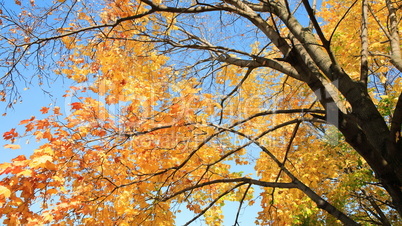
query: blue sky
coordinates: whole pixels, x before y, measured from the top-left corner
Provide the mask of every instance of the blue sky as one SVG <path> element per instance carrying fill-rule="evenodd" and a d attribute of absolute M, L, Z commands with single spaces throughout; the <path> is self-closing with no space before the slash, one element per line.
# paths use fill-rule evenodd
<path fill-rule="evenodd" d="M 58 79 L 53 82 L 44 84 L 45 85 L 39 86 L 34 84 L 27 87 L 25 87 L 23 83 L 16 85 L 22 96 L 22 102 L 14 104 L 11 108 L 7 107 L 7 102 L 0 102 L 0 109 L 7 114 L 0 117 L 0 134 L 3 135 L 3 133 L 8 131 L 14 127 L 20 135 L 24 134 L 24 125 L 18 125 L 21 120 L 29 119 L 34 115 L 37 119 L 42 117 L 40 110 L 43 107 L 51 107 L 58 106 L 64 109 L 65 107 L 65 101 L 62 97 L 66 89 L 67 91 L 72 83 L 73 82 L 67 79 Z M 29 156 L 40 144 L 36 142 L 33 137 L 27 136 L 29 137 L 22 137 L 14 142 L 22 147 L 19 149 L 13 150 L 4 148 L 3 146 L 11 142 L 1 139 L 0 140 L 0 147 L 1 153 L 0 158 L 0 162 L 4 162 L 22 154 Z M 29 74 L 30 71 L 23 72 Z"/>

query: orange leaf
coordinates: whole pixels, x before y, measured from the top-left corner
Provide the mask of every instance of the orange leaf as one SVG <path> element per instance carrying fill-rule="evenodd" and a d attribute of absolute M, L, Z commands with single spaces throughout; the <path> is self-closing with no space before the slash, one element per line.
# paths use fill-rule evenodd
<path fill-rule="evenodd" d="M 21 148 L 20 145 L 12 144 L 7 144 L 3 146 L 5 147 L 4 148 L 19 149 Z"/>
<path fill-rule="evenodd" d="M 18 161 L 22 161 L 26 160 L 26 159 L 25 155 L 20 155 L 15 158 L 11 160 L 14 162 Z"/>
<path fill-rule="evenodd" d="M 3 138 L 6 140 L 15 139 L 13 138 L 18 137 L 18 133 L 16 131 L 15 133 L 15 128 L 11 129 L 10 131 L 6 132 L 3 134 Z"/>
<path fill-rule="evenodd" d="M 28 119 L 20 121 L 19 125 L 22 125 L 34 120 L 35 118 L 35 116 L 33 116 L 29 119 Z"/>
<path fill-rule="evenodd" d="M 76 91 L 80 89 L 79 87 L 71 86 L 70 85 L 70 89 L 75 90 Z"/>
<path fill-rule="evenodd" d="M 50 131 L 49 132 L 48 130 L 43 133 L 43 138 L 46 139 L 51 140 L 52 139 L 52 135 Z"/>
<path fill-rule="evenodd" d="M 43 112 L 41 113 L 44 114 L 48 113 L 49 109 L 50 108 L 45 107 L 41 107 L 43 108 L 39 111 Z"/>
<path fill-rule="evenodd" d="M 46 161 L 44 165 L 44 169 L 45 168 L 49 170 L 53 170 L 53 171 L 57 169 L 56 165 L 53 163 L 49 161 Z"/>
<path fill-rule="evenodd" d="M 72 109 L 78 110 L 82 108 L 83 106 L 83 104 L 79 102 L 75 102 L 70 105 L 72 105 Z"/>
<path fill-rule="evenodd" d="M 60 114 L 60 107 L 57 107 L 57 106 L 53 109 L 54 113 L 55 114 L 57 115 Z"/>

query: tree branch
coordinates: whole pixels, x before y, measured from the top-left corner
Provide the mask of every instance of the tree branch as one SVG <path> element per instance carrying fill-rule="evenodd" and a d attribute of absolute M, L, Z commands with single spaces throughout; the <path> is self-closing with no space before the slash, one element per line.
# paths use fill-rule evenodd
<path fill-rule="evenodd" d="M 275 155 L 270 152 L 267 148 L 259 143 L 256 138 L 251 137 L 245 134 L 238 131 L 231 130 L 232 132 L 244 137 L 248 139 L 258 146 L 261 150 L 267 154 L 280 168 L 284 172 L 289 176 L 292 182 L 296 184 L 298 189 L 299 189 L 309 197 L 313 201 L 317 204 L 317 207 L 326 211 L 335 217 L 339 220 L 346 225 L 359 225 L 354 220 L 350 218 L 342 212 L 321 197 L 317 194 L 310 188 L 298 179 L 277 159 Z"/>
<path fill-rule="evenodd" d="M 248 60 L 236 58 L 231 56 L 227 54 L 222 54 L 215 58 L 215 59 L 221 62 L 223 62 L 241 67 L 267 67 L 278 71 L 290 76 L 295 79 L 300 80 L 302 79 L 298 72 L 292 67 L 291 66 L 287 66 L 282 63 L 278 61 L 262 57 L 260 57 L 254 56 L 256 60 Z"/>
<path fill-rule="evenodd" d="M 187 226 L 188 225 L 200 217 L 218 201 L 223 197 L 228 194 L 232 191 L 238 187 L 242 186 L 243 185 L 247 183 L 240 183 L 231 188 L 227 190 L 221 194 L 216 198 L 205 208 L 196 216 L 185 224 L 183 225 Z"/>
<path fill-rule="evenodd" d="M 254 179 L 245 177 L 241 177 L 243 178 L 233 178 L 221 179 L 213 180 L 194 185 L 181 190 L 170 195 L 160 200 L 161 201 L 166 201 L 171 199 L 186 192 L 199 188 L 210 185 L 220 183 L 234 183 L 249 184 L 256 185 L 264 187 L 268 187 L 287 188 L 296 188 L 296 184 L 294 183 L 284 183 L 268 182 Z"/>
<path fill-rule="evenodd" d="M 391 57 L 391 61 L 396 68 L 401 72 L 402 72 L 402 61 L 400 45 L 400 39 L 399 35 L 398 26 L 399 22 L 397 18 L 397 14 L 398 8 L 394 6 L 395 2 L 391 0 L 386 0 L 386 4 L 388 9 L 389 15 L 388 29 L 389 31 L 390 37 Z"/>
<path fill-rule="evenodd" d="M 367 86 L 368 78 L 368 69 L 369 71 L 368 62 L 368 12 L 368 4 L 367 0 L 363 0 L 362 7 L 362 12 L 361 33 L 361 64 L 360 77 L 360 81 Z"/>
<path fill-rule="evenodd" d="M 235 223 L 232 225 L 236 226 L 239 225 L 238 221 L 241 208 L 243 204 L 248 192 L 252 185 L 253 184 L 249 184 L 245 191 L 241 200 L 240 201 L 240 202 L 237 212 L 235 220 Z"/>

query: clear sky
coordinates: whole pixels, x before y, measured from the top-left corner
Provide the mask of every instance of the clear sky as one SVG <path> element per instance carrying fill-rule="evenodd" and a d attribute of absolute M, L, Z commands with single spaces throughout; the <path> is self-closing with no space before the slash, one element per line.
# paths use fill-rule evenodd
<path fill-rule="evenodd" d="M 0 134 L 3 135 L 3 133 L 8 131 L 13 128 L 16 128 L 20 135 L 24 134 L 24 125 L 18 125 L 21 120 L 28 119 L 35 115 L 36 119 L 41 117 L 41 113 L 39 110 L 43 107 L 48 107 L 51 105 L 57 105 L 64 109 L 65 101 L 61 96 L 64 94 L 65 90 L 69 89 L 69 85 L 67 83 L 72 82 L 65 79 L 64 81 L 58 80 L 51 84 L 42 86 L 42 88 L 32 85 L 28 89 L 24 90 L 23 84 L 18 84 L 18 87 L 22 95 L 22 102 L 15 104 L 12 108 L 8 108 L 6 102 L 0 102 L 1 113 L 5 112 L 7 114 L 0 117 Z M 15 142 L 21 146 L 21 149 L 12 150 L 4 148 L 3 146 L 11 142 L 1 139 L 0 140 L 0 148 L 1 152 L 0 157 L 1 162 L 7 161 L 21 154 L 29 155 L 33 150 L 40 145 L 31 137 L 22 137 Z M 43 91 L 43 89 L 51 93 L 53 97 Z M 29 71 L 25 72 L 29 74 Z"/>

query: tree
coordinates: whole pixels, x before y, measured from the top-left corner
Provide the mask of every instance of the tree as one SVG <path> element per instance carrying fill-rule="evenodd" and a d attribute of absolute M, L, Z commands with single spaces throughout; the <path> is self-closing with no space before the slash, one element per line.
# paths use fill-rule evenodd
<path fill-rule="evenodd" d="M 149 0 L 77 1 L 58 0 L 49 5 L 32 1 L 26 4 L 16 0 L 13 7 L 3 2 L 1 6 L 2 36 L 2 67 L 6 71 L 1 80 L 3 100 L 11 106 L 18 95 L 17 79 L 31 79 L 23 74 L 23 67 L 35 66 L 39 71 L 39 82 L 56 74 L 78 82 L 64 97 L 72 100 L 71 109 L 42 107 L 41 112 L 47 116 L 42 119 L 31 118 L 20 122 L 26 128 L 22 135 L 14 128 L 2 136 L 11 143 L 5 147 L 20 148 L 15 142 L 20 136 L 32 136 L 43 143 L 29 158 L 18 156 L 10 163 L 1 164 L 0 211 L 6 224 L 77 223 L 111 225 L 173 225 L 175 214 L 184 208 L 194 213 L 192 221 L 201 218 L 209 224 L 220 224 L 223 218 L 221 207 L 227 201 L 237 201 L 239 206 L 234 225 L 240 224 L 239 214 L 244 206 L 258 203 L 262 208 L 256 223 L 261 224 L 359 224 L 399 224 L 402 216 L 402 168 L 401 127 L 402 121 L 400 29 L 401 3 L 390 1 L 327 1 L 318 7 L 306 0 L 300 2 L 278 1 L 153 1 Z M 254 166 L 255 172 L 241 172 L 235 168 L 240 165 Z"/>

